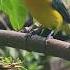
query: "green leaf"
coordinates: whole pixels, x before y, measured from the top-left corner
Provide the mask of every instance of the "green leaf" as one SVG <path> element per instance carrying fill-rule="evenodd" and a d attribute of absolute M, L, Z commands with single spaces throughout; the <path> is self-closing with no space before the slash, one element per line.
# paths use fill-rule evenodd
<path fill-rule="evenodd" d="M 27 12 L 26 8 L 24 4 L 24 0 L 0 0 L 0 10 L 1 10 L 8 14 L 12 25 L 15 30 L 20 30 L 24 24 L 27 13 Z"/>

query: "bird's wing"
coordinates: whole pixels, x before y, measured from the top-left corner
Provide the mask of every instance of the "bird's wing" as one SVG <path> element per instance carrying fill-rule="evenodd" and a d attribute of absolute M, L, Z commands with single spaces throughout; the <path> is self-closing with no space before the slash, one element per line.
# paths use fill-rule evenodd
<path fill-rule="evenodd" d="M 60 12 L 60 13 L 63 17 L 63 18 L 65 21 L 66 22 L 70 23 L 70 0 L 53 0 L 52 3 L 52 7 L 56 9 L 56 10 Z"/>

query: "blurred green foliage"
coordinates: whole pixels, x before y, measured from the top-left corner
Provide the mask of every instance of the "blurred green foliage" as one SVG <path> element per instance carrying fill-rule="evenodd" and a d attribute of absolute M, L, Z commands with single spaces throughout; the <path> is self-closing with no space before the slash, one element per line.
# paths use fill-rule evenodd
<path fill-rule="evenodd" d="M 19 70 L 41 70 L 43 67 L 44 66 L 40 64 L 41 62 L 41 56 L 44 56 L 44 54 L 40 53 L 32 52 L 28 52 L 24 50 L 19 49 L 21 50 L 18 49 L 10 48 L 11 47 L 7 47 L 4 49 L 1 48 L 0 51 L 0 56 L 1 54 L 0 59 L 0 63 L 3 63 L 5 65 L 16 63 L 20 65 L 21 67 L 20 66 Z M 2 54 L 2 52 L 3 52 L 3 53 Z"/>
<path fill-rule="evenodd" d="M 25 5 L 24 4 L 24 0 L 0 0 L 0 10 L 5 12 L 9 17 L 12 25 L 15 30 L 20 30 L 24 24 L 26 15 L 27 15 L 27 11 Z"/>

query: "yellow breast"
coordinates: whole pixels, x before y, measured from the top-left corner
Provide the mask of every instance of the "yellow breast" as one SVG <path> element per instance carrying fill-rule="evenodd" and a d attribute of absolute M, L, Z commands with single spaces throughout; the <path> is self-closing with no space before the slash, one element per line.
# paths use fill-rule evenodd
<path fill-rule="evenodd" d="M 32 16 L 36 18 L 43 26 L 48 28 L 51 29 L 59 29 L 63 22 L 63 19 L 59 12 L 52 8 L 51 3 L 51 1 L 49 4 L 48 0 L 37 0 L 39 1 L 33 0 L 26 0 L 26 2 L 30 12 L 31 12 Z"/>

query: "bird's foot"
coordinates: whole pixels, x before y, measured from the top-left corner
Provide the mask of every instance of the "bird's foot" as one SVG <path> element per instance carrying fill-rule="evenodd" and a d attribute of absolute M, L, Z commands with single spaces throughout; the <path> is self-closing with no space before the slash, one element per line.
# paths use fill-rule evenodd
<path fill-rule="evenodd" d="M 52 32 L 47 36 L 47 39 L 53 39 L 53 36 L 52 36 L 54 33 L 54 31 L 50 31 Z"/>
<path fill-rule="evenodd" d="M 48 34 L 47 39 L 53 39 L 53 36 L 49 36 Z"/>

